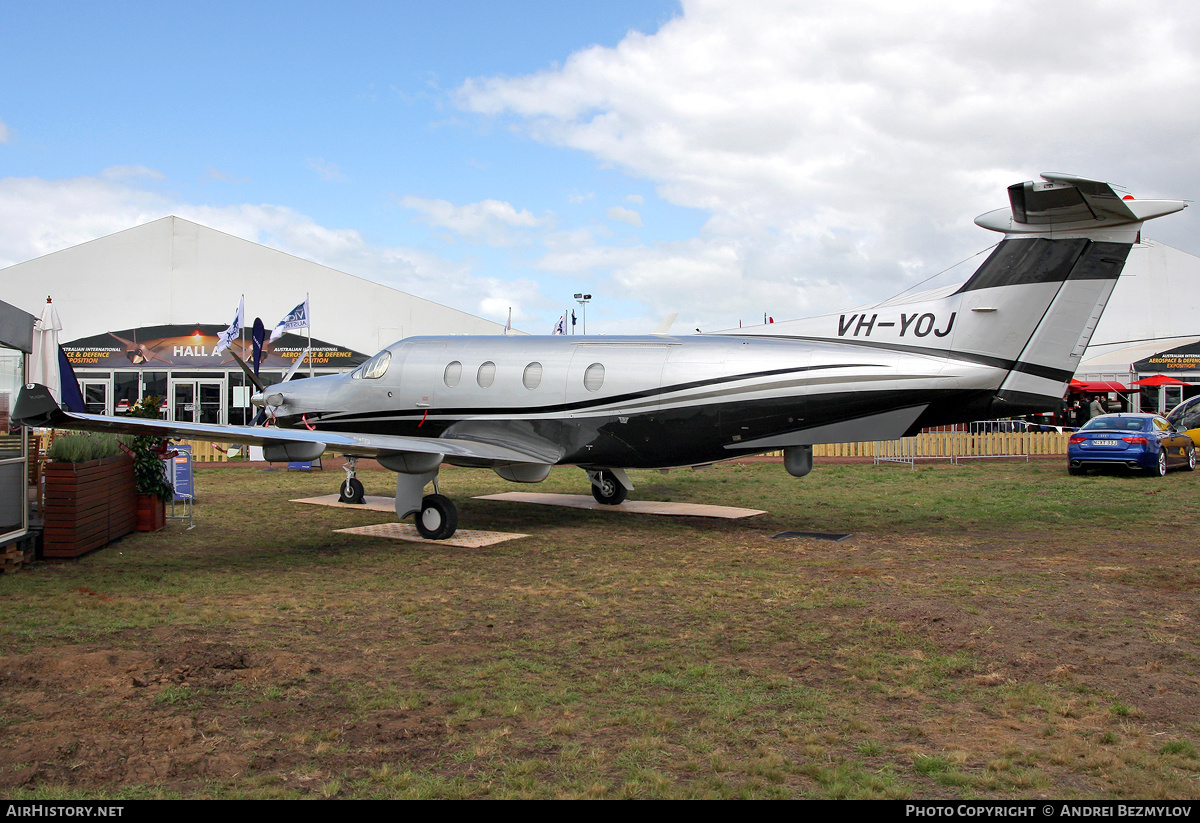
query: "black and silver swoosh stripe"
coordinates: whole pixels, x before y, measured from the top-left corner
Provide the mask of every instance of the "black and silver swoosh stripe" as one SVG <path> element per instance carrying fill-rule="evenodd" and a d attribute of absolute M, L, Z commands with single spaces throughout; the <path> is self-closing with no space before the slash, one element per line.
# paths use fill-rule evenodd
<path fill-rule="evenodd" d="M 665 395 L 724 384 L 790 374 L 849 368 L 885 368 L 879 363 L 842 363 L 792 367 L 729 375 L 614 395 L 571 402 L 536 406 L 490 407 L 452 407 L 433 410 L 439 416 L 482 415 L 539 415 L 595 409 L 610 405 L 624 405 L 634 401 L 651 399 Z M 336 412 L 322 414 L 319 420 L 323 423 L 364 421 L 399 415 L 407 416 L 424 414 L 424 410 L 406 410 L 402 412 L 393 409 L 370 412 Z M 865 374 L 861 379 L 869 379 L 877 376 Z M 744 390 L 757 391 L 758 387 L 748 387 Z"/>

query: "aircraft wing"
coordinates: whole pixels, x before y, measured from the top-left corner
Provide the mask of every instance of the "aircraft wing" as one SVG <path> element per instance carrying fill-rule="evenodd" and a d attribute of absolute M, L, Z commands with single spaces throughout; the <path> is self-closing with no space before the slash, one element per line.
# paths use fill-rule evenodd
<path fill-rule="evenodd" d="M 552 464 L 562 457 L 560 452 L 548 446 L 540 448 L 533 444 L 504 444 L 475 438 L 433 437 L 427 438 L 379 434 L 364 434 L 261 426 L 229 426 L 128 417 L 118 417 L 68 412 L 59 407 L 46 387 L 36 384 L 26 384 L 19 393 L 11 415 L 13 422 L 23 425 L 180 439 L 195 439 L 263 446 L 300 446 L 297 450 L 311 455 L 292 459 L 312 459 L 319 455 L 318 446 L 357 456 L 376 457 L 405 453 L 436 454 L 478 462 L 483 465 L 523 463 Z"/>

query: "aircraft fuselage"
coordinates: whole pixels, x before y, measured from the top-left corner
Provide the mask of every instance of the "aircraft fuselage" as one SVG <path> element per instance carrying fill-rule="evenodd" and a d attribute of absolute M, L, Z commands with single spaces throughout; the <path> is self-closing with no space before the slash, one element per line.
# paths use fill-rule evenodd
<path fill-rule="evenodd" d="M 381 376 L 344 375 L 296 381 L 267 388 L 286 400 L 276 413 L 279 426 L 406 436 L 471 438 L 527 449 L 559 444 L 551 463 L 636 468 L 694 465 L 792 445 L 858 439 L 890 439 L 920 420 L 973 419 L 985 408 L 1004 373 L 986 365 L 876 346 L 730 335 L 702 335 L 691 337 L 465 337 L 410 338 L 389 346 L 390 362 Z"/>

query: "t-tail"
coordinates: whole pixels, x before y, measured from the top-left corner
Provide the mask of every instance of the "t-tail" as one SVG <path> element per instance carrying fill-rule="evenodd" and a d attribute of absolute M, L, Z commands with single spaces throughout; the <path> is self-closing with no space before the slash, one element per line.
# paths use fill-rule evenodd
<path fill-rule="evenodd" d="M 1095 329 L 1144 221 L 1185 209 L 1186 202 L 1122 199 L 1108 183 L 1062 174 L 1042 174 L 1043 182 L 1027 182 L 1009 186 L 1010 208 L 993 211 L 976 218 L 977 225 L 1006 235 L 968 281 L 950 294 L 908 302 L 892 301 L 838 314 L 747 329 L 741 333 L 841 342 L 935 356 L 947 363 L 943 373 L 964 375 L 961 367 L 976 363 L 990 373 L 985 386 L 970 380 L 983 392 L 956 393 L 957 401 L 972 407 L 952 410 L 935 402 L 921 422 L 925 425 L 959 419 L 1011 416 L 1057 408 Z"/>

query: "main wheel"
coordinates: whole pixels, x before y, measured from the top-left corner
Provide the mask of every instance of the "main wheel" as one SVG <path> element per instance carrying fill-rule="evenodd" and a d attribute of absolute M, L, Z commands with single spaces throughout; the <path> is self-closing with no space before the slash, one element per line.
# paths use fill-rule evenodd
<path fill-rule="evenodd" d="M 599 503 L 605 505 L 616 505 L 621 503 L 626 499 L 627 491 L 612 472 L 607 470 L 599 472 L 598 481 L 591 484 L 591 489 L 594 499 Z"/>
<path fill-rule="evenodd" d="M 341 485 L 339 491 L 339 503 L 360 504 L 364 503 L 365 497 L 365 490 L 363 484 L 355 478 L 347 478 Z"/>
<path fill-rule="evenodd" d="M 1197 464 L 1197 458 L 1194 446 L 1188 446 L 1187 451 L 1185 469 L 1188 471 L 1195 471 Z"/>
<path fill-rule="evenodd" d="M 1167 474 L 1167 456 L 1166 449 L 1160 447 L 1156 466 L 1154 472 L 1155 476 L 1162 477 Z"/>
<path fill-rule="evenodd" d="M 432 494 L 424 497 L 422 501 L 422 507 L 416 518 L 416 527 L 419 533 L 423 538 L 431 540 L 443 540 L 449 538 L 455 533 L 457 526 L 457 511 L 455 506 L 449 498 L 439 494 Z"/>

